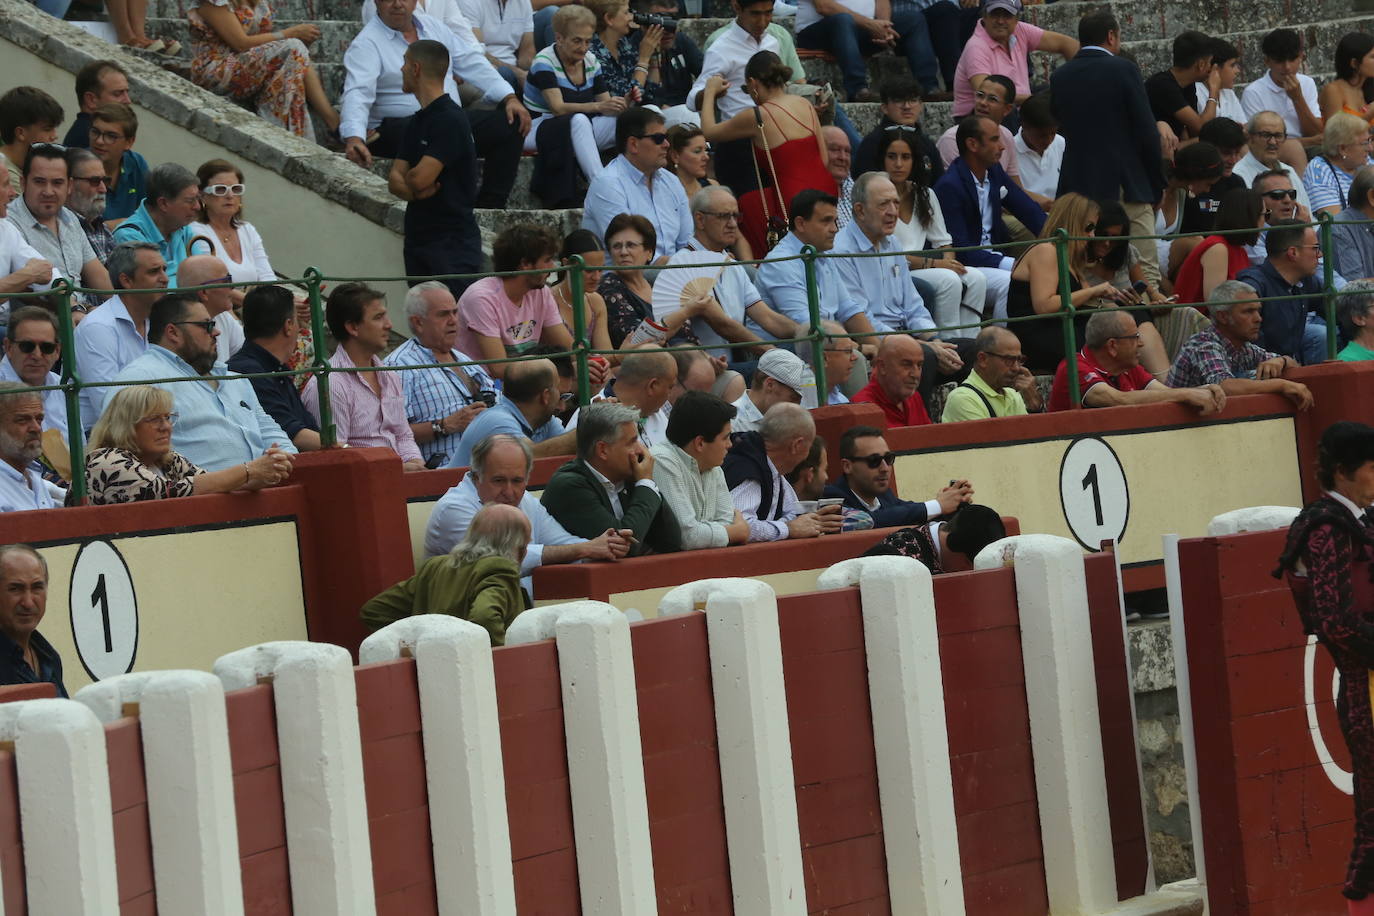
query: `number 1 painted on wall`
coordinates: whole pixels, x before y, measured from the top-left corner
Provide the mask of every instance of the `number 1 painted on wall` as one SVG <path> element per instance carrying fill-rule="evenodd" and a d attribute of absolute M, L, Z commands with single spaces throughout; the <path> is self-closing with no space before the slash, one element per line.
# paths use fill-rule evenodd
<path fill-rule="evenodd" d="M 1096 523 L 1099 527 L 1104 524 L 1103 509 L 1099 485 L 1097 464 L 1092 464 L 1082 480 L 1082 487 L 1086 490 L 1091 487 Z"/>
<path fill-rule="evenodd" d="M 102 618 L 105 652 L 112 653 L 114 648 L 112 637 L 109 604 L 106 589 L 106 580 L 105 575 L 101 573 L 90 598 L 93 608 L 98 601 Z"/>

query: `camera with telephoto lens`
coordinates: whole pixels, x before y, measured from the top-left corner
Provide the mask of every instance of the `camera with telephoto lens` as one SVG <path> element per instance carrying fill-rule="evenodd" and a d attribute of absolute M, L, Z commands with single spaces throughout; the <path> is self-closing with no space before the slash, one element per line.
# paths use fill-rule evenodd
<path fill-rule="evenodd" d="M 646 28 L 657 25 L 666 31 L 675 31 L 678 26 L 677 20 L 659 14 L 641 13 L 637 12 L 633 14 L 634 22 L 642 28 Z"/>

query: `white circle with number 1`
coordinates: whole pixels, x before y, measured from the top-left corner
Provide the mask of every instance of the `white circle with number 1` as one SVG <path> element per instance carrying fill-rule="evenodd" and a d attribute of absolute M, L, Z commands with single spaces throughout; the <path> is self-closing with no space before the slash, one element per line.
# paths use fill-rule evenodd
<path fill-rule="evenodd" d="M 1116 454 L 1104 440 L 1094 437 L 1075 439 L 1065 451 L 1060 468 L 1060 496 L 1065 519 L 1076 540 L 1088 550 L 1098 551 L 1103 541 L 1121 541 L 1126 529 L 1129 513 L 1129 493 L 1125 472 Z"/>
<path fill-rule="evenodd" d="M 72 635 L 81 663 L 91 677 L 96 680 L 130 672 L 137 654 L 139 624 L 135 591 L 127 565 L 118 550 L 107 540 L 94 540 L 82 545 L 73 566 L 69 599 Z"/>

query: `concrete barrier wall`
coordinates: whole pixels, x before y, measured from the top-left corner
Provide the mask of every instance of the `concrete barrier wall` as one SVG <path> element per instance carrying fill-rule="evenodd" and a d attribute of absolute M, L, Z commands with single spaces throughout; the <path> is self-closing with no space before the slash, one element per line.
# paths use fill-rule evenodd
<path fill-rule="evenodd" d="M 1253 916 L 1332 913 L 1345 910 L 1341 892 L 1353 834 L 1353 804 L 1350 793 L 1350 761 L 1333 703 L 1334 669 L 1327 652 L 1305 634 L 1285 583 L 1272 577 L 1287 531 L 1279 530 L 1180 541 L 1179 556 L 1196 760 L 1197 797 L 1192 803 L 1200 809 L 1201 836 L 1194 838 L 1205 859 L 1204 879 L 1211 912 Z"/>
<path fill-rule="evenodd" d="M 1044 663 L 1020 653 L 1016 570 L 1000 568 L 932 579 L 915 561 L 884 558 L 917 584 L 883 591 L 883 569 L 858 573 L 860 586 L 773 599 L 766 586 L 738 579 L 768 598 L 731 613 L 714 604 L 727 585 L 693 584 L 707 612 L 674 613 L 625 628 L 624 616 L 586 617 L 588 602 L 534 611 L 521 627 L 556 636 L 490 651 L 478 627 L 450 618 L 412 618 L 369 639 L 358 669 L 335 647 L 282 641 L 230 654 L 214 665 L 222 687 L 206 674 L 172 672 L 114 678 L 79 696 L 103 723 L 105 801 L 87 806 L 92 823 L 112 824 L 114 865 L 106 884 L 92 883 L 87 912 L 175 912 L 186 891 L 164 873 L 214 872 L 212 850 L 203 869 L 154 869 L 167 835 L 165 766 L 217 753 L 225 769 L 194 784 L 183 810 L 204 810 L 200 831 L 234 852 L 226 866 L 241 888 L 243 913 L 317 912 L 319 895 L 336 895 L 329 912 L 483 913 L 552 911 L 635 912 L 604 897 L 608 851 L 626 843 L 616 861 L 645 863 L 616 880 L 645 881 L 658 911 L 760 912 L 755 894 L 796 881 L 794 902 L 767 912 L 906 912 L 916 893 L 954 902 L 941 913 L 1042 914 L 1049 908 L 1044 850 L 1063 840 L 1042 835 L 1027 691 L 1028 673 Z M 1120 743 L 1125 676 L 1120 627 L 1106 626 L 1117 601 L 1111 557 L 1096 554 L 1072 577 L 1090 613 L 1107 808 L 1092 818 L 1110 845 L 1117 875 L 1106 883 L 1113 901 L 1144 892 L 1146 867 L 1133 743 Z M 21 730 L 0 749 L 0 875 L 9 915 L 34 907 L 35 854 L 25 807 L 37 757 L 54 750 Z M 886 602 L 908 602 L 925 589 L 944 673 L 917 690 L 873 693 L 881 675 L 922 644 L 908 638 L 873 642 L 876 615 L 917 622 Z M 899 769 L 944 789 L 940 797 L 912 791 L 936 830 L 923 853 L 903 822 L 883 823 L 903 805 Z M 192 675 L 214 686 L 194 728 L 158 703 L 169 683 Z M 916 703 L 933 701 L 947 724 L 921 745 L 893 742 Z M 633 798 L 639 781 L 644 801 L 584 841 L 589 797 Z M 610 747 L 629 739 L 635 762 L 624 788 L 606 782 L 617 769 L 583 763 L 588 746 Z M 0 707 L 0 731 L 38 702 L 81 711 L 71 727 L 90 730 L 95 719 L 77 702 L 24 699 Z M 796 863 L 776 873 L 750 865 L 768 835 L 781 844 L 762 862 Z M 595 657 L 580 635 L 597 618 L 611 627 Z M 448 868 L 472 876 L 465 904 L 441 880 Z M 722 790 L 746 772 L 763 781 L 747 796 Z M 598 673 L 620 670 L 598 689 L 579 671 L 594 656 Z M 746 814 L 739 802 L 772 797 L 782 806 Z M 220 783 L 231 808 L 197 805 Z M 751 726 L 728 720 L 753 707 L 764 717 Z M 187 734 L 174 755 L 166 749 L 169 727 Z M 459 858 L 436 851 L 451 839 L 463 839 Z M 930 852 L 957 842 L 958 855 L 943 862 Z M 486 755 L 460 766 L 447 753 Z M 742 742 L 738 728 L 772 730 Z M 589 689 L 601 696 L 599 710 L 586 707 Z M 780 688 L 782 705 L 760 701 Z M 492 786 L 505 803 L 488 806 Z"/>

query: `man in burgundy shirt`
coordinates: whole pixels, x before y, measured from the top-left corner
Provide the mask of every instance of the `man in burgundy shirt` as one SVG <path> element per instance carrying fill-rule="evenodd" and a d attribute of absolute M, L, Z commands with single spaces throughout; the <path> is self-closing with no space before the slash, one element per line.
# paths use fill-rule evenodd
<path fill-rule="evenodd" d="M 853 397 L 851 401 L 873 403 L 882 408 L 887 428 L 924 425 L 932 423 L 918 389 L 925 355 L 922 345 L 909 335 L 895 334 L 883 338 L 875 357 L 873 374 L 868 384 Z"/>
<path fill-rule="evenodd" d="M 1114 309 L 1099 311 L 1088 320 L 1084 335 L 1085 345 L 1078 355 L 1077 366 L 1081 407 L 1102 407 L 1171 402 L 1183 403 L 1196 409 L 1204 416 L 1216 413 L 1225 408 L 1226 396 L 1218 384 L 1191 388 L 1168 388 L 1139 364 L 1140 337 L 1135 319 L 1129 312 Z M 1049 402 L 1049 411 L 1067 410 L 1076 405 L 1071 404 L 1067 377 L 1068 363 L 1064 359 L 1057 369 Z"/>

